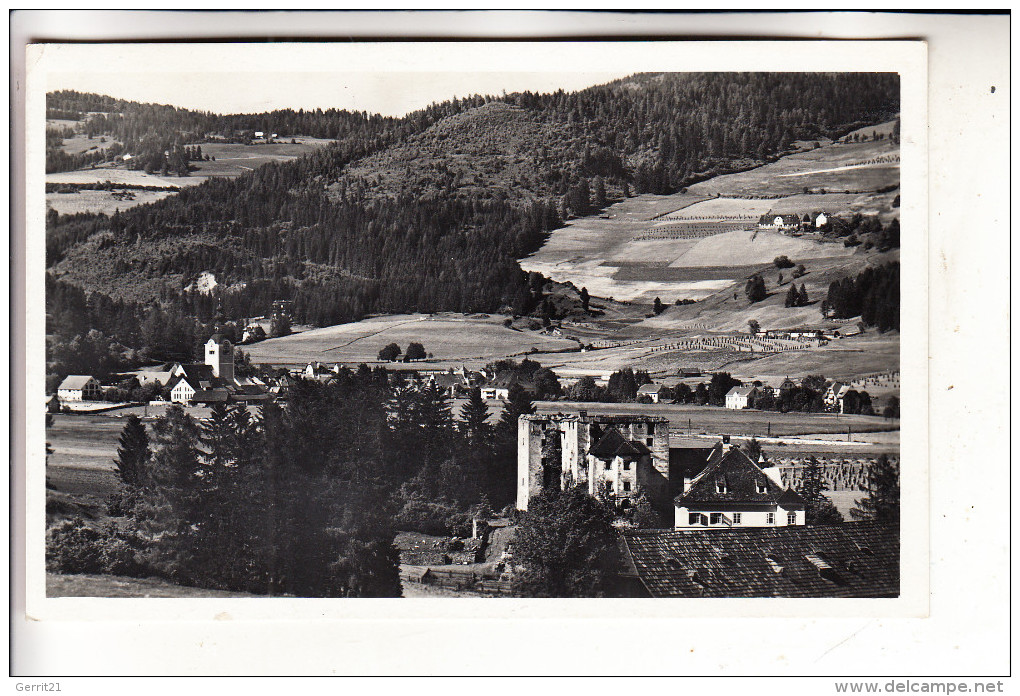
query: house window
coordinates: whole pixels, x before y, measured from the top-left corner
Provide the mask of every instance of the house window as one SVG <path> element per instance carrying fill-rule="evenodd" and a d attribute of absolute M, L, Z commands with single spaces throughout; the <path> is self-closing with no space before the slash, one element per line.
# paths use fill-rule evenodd
<path fill-rule="evenodd" d="M 776 524 L 775 523 L 775 513 L 769 512 L 767 515 L 766 523 L 770 525 Z"/>
<path fill-rule="evenodd" d="M 722 524 L 722 513 L 715 512 L 717 513 L 710 513 L 710 525 L 718 525 Z"/>
<path fill-rule="evenodd" d="M 728 493 L 728 487 L 725 479 L 718 479 L 716 482 L 717 493 Z"/>
<path fill-rule="evenodd" d="M 758 481 L 757 486 L 757 493 L 767 493 L 767 485 L 765 481 Z"/>
<path fill-rule="evenodd" d="M 646 446 L 650 447 L 653 446 L 653 439 L 652 437 L 648 437 L 647 439 L 646 437 Z"/>
<path fill-rule="evenodd" d="M 632 463 L 624 461 L 626 462 L 623 462 L 623 468 L 626 472 L 626 470 L 630 470 L 630 466 L 631 464 Z"/>
<path fill-rule="evenodd" d="M 647 434 L 651 437 L 654 433 L 654 425 L 653 423 L 649 423 L 648 425 L 647 423 Z M 649 444 L 651 444 L 650 441 Z"/>
<path fill-rule="evenodd" d="M 795 525 L 796 523 L 796 513 L 794 512 L 789 512 L 787 515 L 787 524 L 790 525 Z"/>
<path fill-rule="evenodd" d="M 689 520 L 688 522 L 689 526 L 695 526 L 701 524 L 701 517 L 700 513 L 689 513 Z"/>
<path fill-rule="evenodd" d="M 631 490 L 631 486 L 630 482 L 624 480 L 623 485 L 623 491 L 628 492 Z"/>
<path fill-rule="evenodd" d="M 741 519 L 742 513 L 733 513 L 732 517 L 733 521 L 733 524 L 741 524 Z"/>

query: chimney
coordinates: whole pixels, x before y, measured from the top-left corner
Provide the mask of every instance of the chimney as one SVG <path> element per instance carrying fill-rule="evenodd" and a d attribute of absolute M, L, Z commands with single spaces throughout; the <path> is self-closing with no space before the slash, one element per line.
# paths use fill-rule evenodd
<path fill-rule="evenodd" d="M 579 410 L 578 414 L 579 418 L 583 420 L 587 417 L 587 411 L 585 410 Z"/>
<path fill-rule="evenodd" d="M 725 434 L 721 436 L 722 448 L 722 453 L 724 454 L 728 452 L 734 448 L 730 442 L 730 436 Z"/>

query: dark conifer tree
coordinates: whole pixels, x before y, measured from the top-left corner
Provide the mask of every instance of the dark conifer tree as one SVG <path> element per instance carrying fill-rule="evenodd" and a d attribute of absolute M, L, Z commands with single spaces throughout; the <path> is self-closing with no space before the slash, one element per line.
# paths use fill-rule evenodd
<path fill-rule="evenodd" d="M 120 437 L 118 450 L 115 462 L 117 475 L 126 486 L 137 486 L 142 484 L 146 473 L 146 467 L 150 454 L 148 436 L 144 425 L 136 415 L 130 415 L 126 421 Z"/>
<path fill-rule="evenodd" d="M 898 525 L 900 513 L 900 496 L 899 467 L 883 453 L 869 466 L 866 487 L 866 496 L 856 501 L 856 506 L 849 511 L 854 520 L 872 520 L 888 525 Z"/>

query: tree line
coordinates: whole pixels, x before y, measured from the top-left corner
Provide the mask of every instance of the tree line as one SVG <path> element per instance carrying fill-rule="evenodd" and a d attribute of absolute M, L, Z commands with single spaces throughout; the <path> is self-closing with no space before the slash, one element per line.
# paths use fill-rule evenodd
<path fill-rule="evenodd" d="M 859 316 L 865 325 L 877 327 L 881 331 L 900 330 L 900 265 L 898 261 L 879 266 L 866 268 L 855 277 L 844 279 L 830 283 L 826 299 L 823 304 L 823 315 L 835 318 L 848 318 Z"/>
<path fill-rule="evenodd" d="M 284 409 L 272 402 L 260 405 L 254 416 L 242 405 L 214 404 L 209 418 L 199 422 L 175 405 L 148 428 L 136 417 L 129 418 L 122 433 L 115 467 L 123 489 L 111 499 L 109 513 L 117 518 L 116 526 L 108 527 L 71 520 L 49 531 L 48 566 L 61 572 L 105 572 L 142 576 L 155 575 L 188 585 L 263 594 L 325 597 L 399 596 L 398 555 L 392 541 L 395 528 L 445 534 L 469 532 L 472 515 L 511 505 L 515 498 L 517 417 L 534 409 L 526 394 L 516 389 L 495 423 L 477 389 L 455 417 L 444 394 L 425 383 L 400 377 L 390 380 L 385 370 L 362 367 L 356 371 L 344 370 L 329 384 L 298 380 Z"/>

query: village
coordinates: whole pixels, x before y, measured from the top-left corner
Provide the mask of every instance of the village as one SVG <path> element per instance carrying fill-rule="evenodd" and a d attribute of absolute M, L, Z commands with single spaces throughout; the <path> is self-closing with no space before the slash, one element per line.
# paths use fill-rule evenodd
<path fill-rule="evenodd" d="M 499 596 L 511 593 L 514 558 L 514 516 L 527 512 L 530 500 L 546 491 L 579 488 L 609 504 L 619 514 L 613 593 L 622 596 L 894 596 L 897 582 L 896 539 L 884 525 L 850 522 L 821 527 L 807 519 L 811 502 L 802 493 L 808 475 L 829 494 L 812 493 L 842 520 L 865 490 L 877 457 L 896 466 L 898 448 L 868 443 L 869 428 L 847 420 L 845 443 L 836 422 L 824 423 L 831 435 L 817 441 L 789 435 L 791 425 L 806 418 L 856 417 L 884 422 L 878 435 L 897 429 L 899 373 L 872 374 L 849 380 L 771 378 L 737 380 L 726 374 L 678 366 L 673 377 L 653 381 L 644 374 L 625 403 L 573 401 L 583 386 L 605 390 L 624 373 L 558 379 L 553 389 L 512 361 L 499 361 L 486 367 L 430 368 L 427 357 L 401 362 L 392 358 L 373 365 L 393 388 L 426 389 L 455 405 L 480 397 L 489 413 L 498 417 L 515 400 L 536 401 L 537 412 L 518 416 L 516 510 L 471 519 L 470 536 L 435 537 L 409 531 L 398 533 L 402 583 L 408 596 Z M 121 418 L 130 411 L 150 423 L 176 405 L 201 422 L 210 420 L 212 408 L 241 405 L 256 417 L 266 403 L 287 404 L 292 389 L 303 382 L 329 386 L 359 367 L 315 361 L 294 368 L 258 366 L 240 377 L 234 363 L 239 350 L 223 334 L 214 334 L 204 343 L 204 362 L 166 364 L 117 375 L 105 384 L 92 375 L 67 375 L 46 404 L 50 414 Z M 818 414 L 773 413 L 764 432 L 750 420 L 725 423 L 728 432 L 718 432 L 706 412 L 750 413 L 786 402 L 794 392 L 814 395 L 798 407 Z M 761 331 L 761 340 L 823 340 L 816 331 Z M 156 396 L 143 404 L 107 400 L 141 388 Z M 698 557 L 698 572 L 672 560 L 680 547 L 687 558 Z M 889 395 L 884 409 L 868 396 L 868 389 Z M 713 404 L 705 380 L 726 390 Z M 260 340 L 255 324 L 246 329 L 244 338 Z M 644 524 L 634 526 L 633 515 L 644 506 Z M 699 418 L 698 433 L 682 421 Z M 854 424 L 866 432 L 852 436 Z"/>

